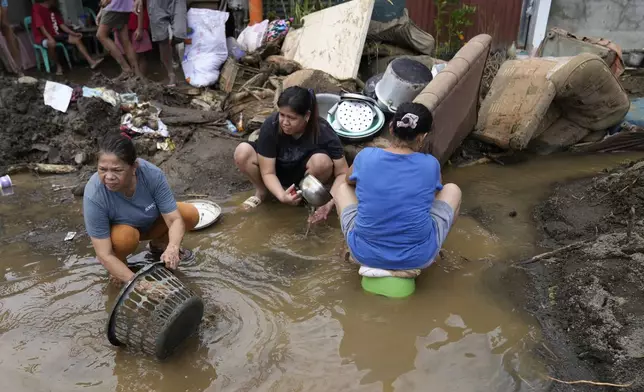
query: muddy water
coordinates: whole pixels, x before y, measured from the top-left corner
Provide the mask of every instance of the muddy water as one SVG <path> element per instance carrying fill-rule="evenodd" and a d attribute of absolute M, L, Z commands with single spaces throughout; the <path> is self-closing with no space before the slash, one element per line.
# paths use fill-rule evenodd
<path fill-rule="evenodd" d="M 189 235 L 185 243 L 197 250 L 197 261 L 182 268 L 180 276 L 204 298 L 207 316 L 198 336 L 189 341 L 183 351 L 164 364 L 114 349 L 105 338 L 104 325 L 117 290 L 107 286 L 106 274 L 93 259 L 87 237 L 80 235 L 71 243 L 61 243 L 66 231 L 81 231 L 80 202 L 56 195 L 50 184 L 64 185 L 64 178 L 17 177 L 16 197 L 0 199 L 0 376 L 7 391 L 31 391 L 393 391 L 457 390 L 468 391 L 527 391 L 544 389 L 542 365 L 530 355 L 530 348 L 539 343 L 539 327 L 506 296 L 507 282 L 500 281 L 493 272 L 504 260 L 521 258 L 536 251 L 531 211 L 553 182 L 596 173 L 634 156 L 608 155 L 588 157 L 559 157 L 513 166 L 486 165 L 445 171 L 444 178 L 462 185 L 465 194 L 464 211 L 447 241 L 443 258 L 419 278 L 416 294 L 407 300 L 390 300 L 366 294 L 360 288 L 356 269 L 339 259 L 342 241 L 336 217 L 304 238 L 306 211 L 268 203 L 252 213 L 237 213 L 234 208 L 247 194 L 221 202 L 226 208 L 225 218 L 213 229 Z"/>

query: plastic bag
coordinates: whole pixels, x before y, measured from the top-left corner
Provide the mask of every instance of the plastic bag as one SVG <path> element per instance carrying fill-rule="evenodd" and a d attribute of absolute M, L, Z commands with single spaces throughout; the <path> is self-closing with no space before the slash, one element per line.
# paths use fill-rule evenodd
<path fill-rule="evenodd" d="M 237 41 L 234 37 L 228 37 L 226 40 L 228 52 L 228 55 L 236 60 L 238 60 L 246 54 Z"/>
<path fill-rule="evenodd" d="M 255 51 L 262 46 L 268 27 L 269 23 L 268 19 L 261 22 L 251 26 L 246 27 L 239 36 L 237 40 L 240 45 L 247 53 L 251 53 Z"/>
<path fill-rule="evenodd" d="M 189 44 L 185 44 L 185 51 L 182 62 L 182 66 L 187 82 L 194 87 L 203 87 L 212 85 L 218 80 L 221 67 L 228 57 L 228 52 L 225 33 L 225 24 L 229 17 L 228 13 L 214 10 L 191 8 L 187 14 L 188 18 Z"/>

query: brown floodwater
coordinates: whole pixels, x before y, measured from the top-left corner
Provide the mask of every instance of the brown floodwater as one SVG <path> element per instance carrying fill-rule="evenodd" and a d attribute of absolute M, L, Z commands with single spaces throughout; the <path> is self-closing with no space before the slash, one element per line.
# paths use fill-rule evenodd
<path fill-rule="evenodd" d="M 71 178 L 15 176 L 16 195 L 0 199 L 0 376 L 5 391 L 34 391 L 307 391 L 530 391 L 546 389 L 544 366 L 531 355 L 531 348 L 541 344 L 538 325 L 507 295 L 507 283 L 492 271 L 503 264 L 538 252 L 532 210 L 555 182 L 590 175 L 641 155 L 614 154 L 579 157 L 564 156 L 544 158 L 511 166 L 485 165 L 444 171 L 444 180 L 460 184 L 464 192 L 463 214 L 448 237 L 443 258 L 419 277 L 416 294 L 405 300 L 392 300 L 367 294 L 361 290 L 356 268 L 339 258 L 342 242 L 338 219 L 332 218 L 305 237 L 307 211 L 269 203 L 248 214 L 235 208 L 248 194 L 221 201 L 226 216 L 212 229 L 187 235 L 185 244 L 196 250 L 196 262 L 182 267 L 180 275 L 204 300 L 207 314 L 198 334 L 189 340 L 178 354 L 163 363 L 110 346 L 105 335 L 105 323 L 118 289 L 108 286 L 106 273 L 93 258 L 89 240 L 82 233 L 81 202 L 52 190 L 51 185 L 69 185 Z M 80 232 L 74 242 L 62 243 L 67 230 Z"/>

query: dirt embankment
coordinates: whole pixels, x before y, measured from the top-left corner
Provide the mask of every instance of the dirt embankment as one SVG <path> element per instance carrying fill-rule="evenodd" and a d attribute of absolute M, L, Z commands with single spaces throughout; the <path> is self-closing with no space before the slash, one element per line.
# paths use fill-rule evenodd
<path fill-rule="evenodd" d="M 98 142 L 108 132 L 120 132 L 121 110 L 97 98 L 79 98 L 72 103 L 65 114 L 44 105 L 43 98 L 44 80 L 35 84 L 18 84 L 15 78 L 0 76 L 0 176 L 11 165 L 25 163 L 73 164 L 80 168 L 79 183 L 83 184 L 95 170 L 96 154 Z M 234 165 L 233 152 L 239 141 L 220 137 L 221 133 L 196 125 L 169 126 L 170 135 L 177 148 L 174 152 L 158 151 L 155 140 L 141 136 L 134 139 L 140 156 L 162 167 L 168 174 L 168 179 L 177 194 L 198 193 L 220 198 L 249 188 L 249 183 L 241 177 Z M 176 90 L 168 90 L 153 82 L 144 84 L 134 81 L 122 84 L 116 84 L 101 75 L 97 75 L 86 85 L 97 87 L 106 87 L 121 93 L 135 91 L 142 101 L 158 101 L 171 107 L 189 107 L 190 97 L 182 94 Z"/>
<path fill-rule="evenodd" d="M 579 243 L 577 247 L 526 265 L 533 284 L 527 291 L 528 306 L 541 323 L 546 344 L 551 347 L 554 355 L 546 355 L 553 374 L 565 379 L 578 379 L 591 377 L 597 380 L 619 384 L 633 383 L 627 390 L 644 391 L 644 260 L 644 160 L 595 177 L 557 186 L 552 196 L 536 209 L 535 215 L 545 246 L 555 248 L 570 244 Z M 555 383 L 554 390 L 598 391 L 615 390 L 610 387 L 576 385 L 572 386 Z"/>

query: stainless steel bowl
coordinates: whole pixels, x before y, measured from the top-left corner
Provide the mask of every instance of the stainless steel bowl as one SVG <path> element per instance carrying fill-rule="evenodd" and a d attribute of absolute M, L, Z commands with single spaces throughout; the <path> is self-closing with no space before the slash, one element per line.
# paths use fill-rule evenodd
<path fill-rule="evenodd" d="M 327 191 L 319 180 L 312 175 L 308 174 L 300 181 L 298 193 L 300 193 L 306 202 L 313 207 L 319 207 L 324 205 L 329 202 L 332 198 L 331 194 Z"/>

